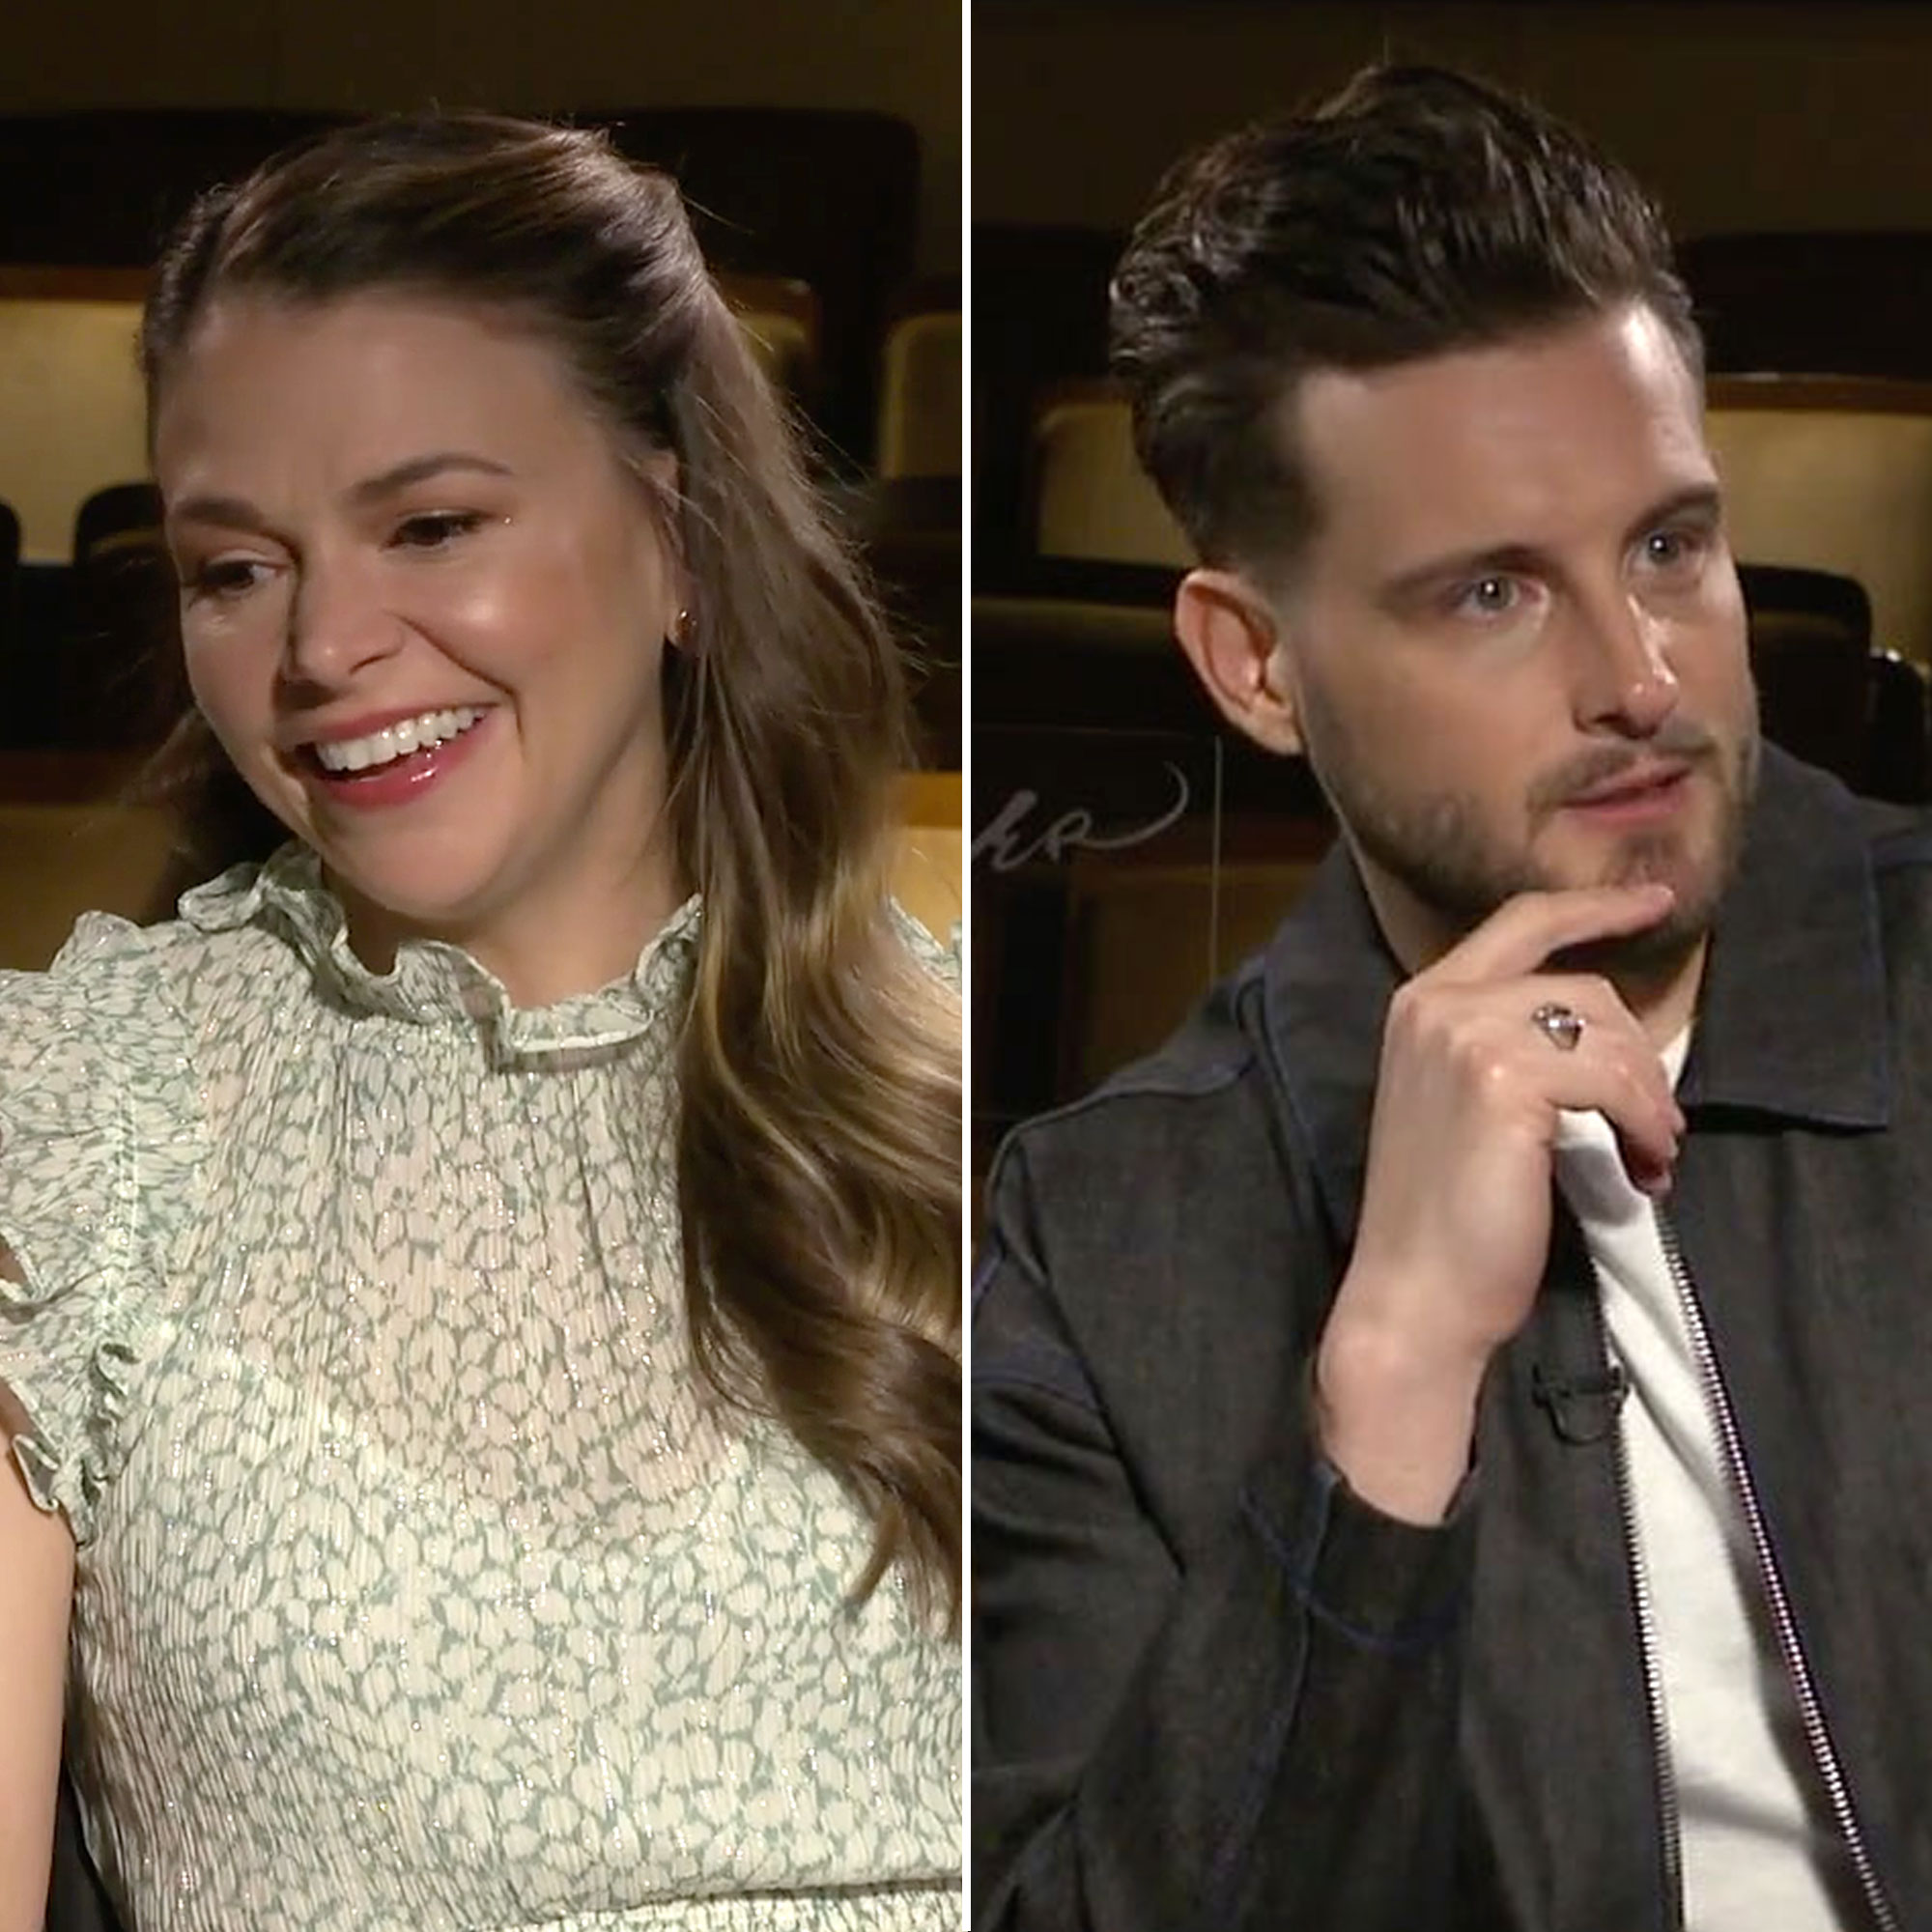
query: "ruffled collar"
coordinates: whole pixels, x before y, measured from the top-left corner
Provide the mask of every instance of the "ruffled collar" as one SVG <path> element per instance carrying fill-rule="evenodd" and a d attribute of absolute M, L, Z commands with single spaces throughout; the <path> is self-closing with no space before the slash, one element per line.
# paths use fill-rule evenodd
<path fill-rule="evenodd" d="M 392 970 L 377 974 L 350 947 L 343 906 L 324 881 L 316 853 L 293 840 L 263 863 L 238 866 L 182 896 L 179 911 L 188 924 L 209 933 L 253 925 L 275 932 L 295 946 L 322 988 L 355 1010 L 481 1036 L 493 1063 L 507 1065 L 595 1056 L 640 1038 L 682 1010 L 697 939 L 701 906 L 696 895 L 686 900 L 649 942 L 628 977 L 544 1008 L 518 1009 L 500 980 L 459 947 L 436 940 L 411 940 L 399 947 Z"/>

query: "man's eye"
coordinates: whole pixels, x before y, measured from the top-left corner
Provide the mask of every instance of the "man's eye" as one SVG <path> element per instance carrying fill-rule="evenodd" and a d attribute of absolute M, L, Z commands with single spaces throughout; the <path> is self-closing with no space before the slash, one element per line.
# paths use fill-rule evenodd
<path fill-rule="evenodd" d="M 410 516 L 399 525 L 393 540 L 398 547 L 430 550 L 441 548 L 477 528 L 483 522 L 482 514 L 474 512 L 435 512 Z"/>
<path fill-rule="evenodd" d="M 1682 567 L 1700 560 L 1708 547 L 1708 539 L 1702 531 L 1681 527 L 1653 530 L 1644 539 L 1643 549 L 1646 561 L 1654 567 L 1668 570 Z"/>
<path fill-rule="evenodd" d="M 1506 614 L 1516 608 L 1520 600 L 1520 588 L 1515 579 L 1505 576 L 1492 575 L 1468 582 L 1452 596 L 1452 608 L 1456 612 L 1487 617 Z"/>

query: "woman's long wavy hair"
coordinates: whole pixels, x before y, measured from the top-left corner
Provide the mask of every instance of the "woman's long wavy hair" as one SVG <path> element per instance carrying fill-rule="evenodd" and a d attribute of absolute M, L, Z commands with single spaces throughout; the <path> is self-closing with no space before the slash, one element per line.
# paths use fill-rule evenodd
<path fill-rule="evenodd" d="M 213 190 L 189 213 L 160 264 L 141 333 L 151 415 L 212 301 L 239 294 L 307 305 L 380 290 L 520 316 L 565 358 L 586 400 L 629 453 L 672 452 L 678 476 L 660 506 L 688 590 L 689 616 L 664 661 L 669 822 L 680 872 L 704 904 L 693 987 L 679 1040 L 675 1165 L 691 1337 L 699 1373 L 726 1402 L 776 1417 L 859 1497 L 876 1531 L 859 1595 L 899 1563 L 922 1610 L 956 1621 L 960 1598 L 960 1097 L 957 1000 L 911 954 L 889 906 L 899 771 L 911 761 L 910 707 L 896 645 L 808 480 L 798 440 L 708 272 L 671 179 L 624 160 L 598 132 L 483 115 L 426 113 L 352 126 L 274 159 L 241 186 Z M 203 834 L 202 868 L 260 855 L 284 835 L 251 803 L 198 714 L 187 712 L 151 768 Z"/>

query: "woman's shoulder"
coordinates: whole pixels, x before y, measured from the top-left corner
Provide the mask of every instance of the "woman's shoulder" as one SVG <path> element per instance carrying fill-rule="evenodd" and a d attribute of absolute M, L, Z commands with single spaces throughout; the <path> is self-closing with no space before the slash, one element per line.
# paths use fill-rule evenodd
<path fill-rule="evenodd" d="M 198 935 L 177 922 L 144 927 L 118 916 L 84 914 L 52 963 L 43 971 L 0 973 L 0 1246 L 11 1259 L 0 1287 L 0 1377 L 31 1421 L 13 1450 L 42 1505 L 66 1509 L 80 1542 L 92 1537 L 102 1488 L 118 1461 L 131 1367 L 153 1344 L 170 1287 L 170 1258 L 201 1215 L 209 1141 L 195 1028 L 188 1018 L 208 960 Z"/>
<path fill-rule="evenodd" d="M 178 1053 L 185 1036 L 204 1032 L 213 1007 L 273 998 L 274 974 L 269 958 L 284 950 L 256 925 L 219 916 L 247 894 L 255 867 L 239 867 L 185 895 L 176 918 L 145 925 L 105 911 L 82 913 L 48 967 L 34 971 L 0 971 L 0 1066 L 55 1041 L 110 1041 L 116 1056 L 139 1053 L 142 1040 L 164 1042 Z"/>
<path fill-rule="evenodd" d="M 75 1027 L 100 1016 L 126 1011 L 138 1015 L 153 1012 L 152 1001 L 166 994 L 168 980 L 187 969 L 167 942 L 163 926 L 142 926 L 115 913 L 83 912 L 49 965 L 38 970 L 0 971 L 0 1035 L 11 1041 L 42 1015 L 48 1024 Z M 158 1023 L 166 1015 L 152 1013 Z"/>

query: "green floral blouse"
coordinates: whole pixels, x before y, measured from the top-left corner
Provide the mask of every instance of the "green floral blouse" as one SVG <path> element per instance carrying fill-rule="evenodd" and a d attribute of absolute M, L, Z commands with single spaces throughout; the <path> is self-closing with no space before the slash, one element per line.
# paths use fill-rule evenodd
<path fill-rule="evenodd" d="M 0 1280 L 0 1372 L 30 1422 L 13 1447 L 36 1501 L 68 1514 L 77 1542 L 69 1752 L 95 1853 L 134 1932 L 219 1928 L 764 1932 L 956 1927 L 960 1923 L 958 1648 L 916 1624 L 895 1579 L 857 1608 L 846 1600 L 869 1533 L 839 1486 L 774 1427 L 741 1422 L 701 1400 L 686 1345 L 666 1134 L 674 1100 L 668 1055 L 699 918 L 696 900 L 670 921 L 625 981 L 531 1011 L 458 949 L 414 942 L 383 976 L 358 963 L 312 855 L 296 845 L 187 895 L 178 921 L 150 929 L 91 914 L 47 974 L 0 974 L 0 1234 L 25 1285 Z"/>

